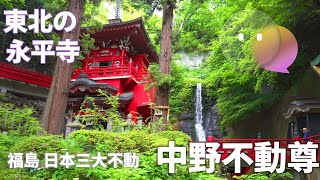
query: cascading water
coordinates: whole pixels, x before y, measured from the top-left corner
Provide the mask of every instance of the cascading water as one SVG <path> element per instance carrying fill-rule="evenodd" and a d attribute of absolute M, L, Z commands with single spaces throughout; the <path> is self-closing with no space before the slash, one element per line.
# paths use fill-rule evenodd
<path fill-rule="evenodd" d="M 199 142 L 200 141 L 206 141 L 205 132 L 205 131 L 202 124 L 203 123 L 202 110 L 203 109 L 202 104 L 202 92 L 201 94 L 202 89 L 202 85 L 201 83 L 197 83 L 196 92 L 196 102 L 195 106 L 196 112 L 195 122 L 196 120 L 195 126 L 196 134 Z"/>

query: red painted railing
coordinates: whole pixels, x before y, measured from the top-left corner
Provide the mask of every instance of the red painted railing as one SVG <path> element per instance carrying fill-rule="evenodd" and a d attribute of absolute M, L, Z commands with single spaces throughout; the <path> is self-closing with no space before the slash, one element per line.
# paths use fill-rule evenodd
<path fill-rule="evenodd" d="M 43 87 L 50 88 L 50 87 L 52 80 L 52 76 L 37 72 L 23 68 L 9 64 L 4 63 L 0 62 L 0 78 L 9 79 L 18 81 L 33 85 L 35 85 Z"/>
<path fill-rule="evenodd" d="M 272 148 L 273 147 L 275 142 L 279 142 L 279 148 L 284 149 L 285 149 L 286 153 L 286 162 L 291 162 L 291 151 L 288 147 L 289 144 L 295 144 L 293 143 L 299 140 L 300 144 L 305 144 L 309 141 L 313 142 L 313 144 L 317 144 L 319 145 L 316 151 L 317 151 L 316 158 L 317 162 L 320 162 L 320 144 L 319 146 L 320 140 L 320 135 L 317 135 L 306 138 L 301 138 L 298 140 L 281 138 L 277 139 L 228 139 L 229 138 L 223 139 L 213 139 L 213 142 L 218 142 L 220 145 L 217 151 L 220 155 L 221 153 L 221 157 L 220 161 L 225 159 L 232 153 L 234 149 L 229 149 L 223 148 L 223 144 L 226 143 L 252 143 L 252 149 L 244 149 L 240 151 L 244 153 L 253 160 L 255 160 L 255 158 L 254 143 L 263 142 L 270 142 Z M 251 166 L 249 166 L 241 168 L 241 173 L 237 174 L 238 173 L 231 173 L 231 178 L 235 175 L 239 176 L 243 174 L 246 174 L 251 168 Z"/>
<path fill-rule="evenodd" d="M 140 80 L 139 76 L 135 69 L 136 68 L 130 68 L 129 65 L 123 65 L 119 67 L 110 66 L 112 67 L 93 67 L 89 69 L 85 69 L 81 68 L 75 69 L 74 70 L 72 78 L 75 79 L 76 79 L 81 72 L 82 71 L 87 74 L 89 78 L 101 78 L 115 76 L 126 76 L 130 75 L 134 78 L 138 80 Z"/>
<path fill-rule="evenodd" d="M 254 148 L 254 143 L 261 142 L 265 142 L 269 141 L 271 145 L 272 148 L 275 142 L 279 142 L 279 148 L 287 149 L 286 150 L 286 160 L 290 160 L 290 150 L 288 147 L 289 144 L 293 144 L 298 140 L 280 138 L 278 139 L 214 139 L 213 142 L 217 142 L 221 145 L 220 146 L 217 151 L 221 154 L 221 158 L 222 160 L 229 156 L 229 154 L 234 150 L 232 149 L 227 149 L 223 148 L 223 144 L 226 143 L 252 143 Z M 319 144 L 320 142 L 320 135 L 316 135 L 306 138 L 302 138 L 299 140 L 300 144 L 306 144 L 308 140 L 313 142 L 315 144 Z M 245 149 L 241 151 L 245 153 L 252 159 L 256 158 L 255 157 L 255 153 L 254 149 Z M 320 144 L 317 150 L 317 161 L 320 161 Z"/>

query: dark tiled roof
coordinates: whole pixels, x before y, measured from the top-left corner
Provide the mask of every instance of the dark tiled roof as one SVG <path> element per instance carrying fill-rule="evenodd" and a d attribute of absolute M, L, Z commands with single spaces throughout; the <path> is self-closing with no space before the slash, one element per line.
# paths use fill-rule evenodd
<path fill-rule="evenodd" d="M 312 98 L 306 98 L 308 99 L 304 99 L 294 100 L 294 101 L 290 103 L 289 107 L 286 113 L 284 114 L 285 118 L 288 118 L 295 114 L 297 112 L 307 112 L 313 109 L 319 109 L 320 111 L 320 99 Z"/>
<path fill-rule="evenodd" d="M 136 19 L 124 22 L 116 22 L 109 24 L 103 26 L 102 30 L 99 30 L 92 34 L 91 37 L 94 38 L 96 43 L 98 43 L 102 41 L 117 40 L 130 36 L 130 41 L 135 50 L 136 50 L 140 53 L 145 53 L 150 61 L 153 62 L 158 63 L 159 59 L 157 52 L 154 49 L 150 39 L 146 31 L 141 17 Z M 90 29 L 90 27 L 89 27 L 81 29 L 83 33 L 84 32 L 88 29 Z"/>
<path fill-rule="evenodd" d="M 83 72 L 81 72 L 76 80 L 70 84 L 70 89 L 73 89 L 75 86 L 80 85 L 85 85 L 91 88 L 108 89 L 116 92 L 117 90 L 118 92 L 118 89 L 110 85 L 105 83 L 103 84 L 97 83 L 93 80 L 87 77 L 89 76 Z"/>

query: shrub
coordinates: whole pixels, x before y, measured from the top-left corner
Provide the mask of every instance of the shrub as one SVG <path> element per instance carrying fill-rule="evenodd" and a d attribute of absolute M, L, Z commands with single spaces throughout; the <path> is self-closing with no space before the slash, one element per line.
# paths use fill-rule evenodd
<path fill-rule="evenodd" d="M 110 166 L 104 168 L 99 166 L 95 168 L 75 168 L 74 166 L 67 168 L 60 166 L 56 169 L 52 168 L 48 169 L 43 168 L 35 169 L 23 168 L 25 169 L 9 169 L 7 164 L 3 164 L 4 168 L 0 170 L 0 176 L 4 179 L 69 179 L 78 178 L 86 180 L 93 179 L 134 180 L 154 180 L 167 179 L 171 180 L 181 179 L 185 180 L 192 179 L 219 179 L 210 174 L 200 173 L 188 173 L 188 166 L 182 165 L 176 165 L 176 173 L 172 174 L 168 174 L 168 165 L 157 166 L 157 146 L 168 146 L 168 141 L 173 140 L 175 141 L 176 146 L 187 146 L 190 139 L 188 135 L 178 131 L 170 131 L 151 133 L 145 130 L 135 130 L 121 133 L 92 130 L 80 130 L 73 132 L 66 140 L 59 136 L 48 135 L 46 136 L 33 136 L 25 138 L 21 138 L 13 140 L 10 136 L 0 139 L 0 148 L 4 149 L 4 153 L 0 154 L 5 163 L 9 160 L 7 157 L 9 152 L 20 152 L 24 153 L 31 152 L 37 153 L 40 160 L 40 166 L 43 167 L 44 153 L 54 152 L 59 154 L 63 154 L 67 151 L 71 154 L 88 153 L 92 156 L 99 152 L 103 154 L 113 152 L 136 152 L 140 159 L 138 168 L 125 168 L 119 167 L 116 169 Z M 2 146 L 7 147 L 5 150 Z"/>
<path fill-rule="evenodd" d="M 44 134 L 45 132 L 41 126 L 40 121 L 35 117 L 34 116 L 35 111 L 33 108 L 29 107 L 17 108 L 14 104 L 8 103 L 7 104 L 5 99 L 6 97 L 5 95 L 0 93 L 0 131 L 9 131 L 10 133 L 18 136 L 23 135 L 33 135 Z"/>
<path fill-rule="evenodd" d="M 190 138 L 189 136 L 181 132 L 177 131 L 169 131 L 154 133 L 149 133 L 143 130 L 137 130 L 129 131 L 121 133 L 109 132 L 93 130 L 79 130 L 71 134 L 69 138 L 76 141 L 76 143 L 86 151 L 89 152 L 93 152 L 97 151 L 104 152 L 130 152 L 151 153 L 155 153 L 158 146 L 167 146 L 169 140 L 174 140 L 178 146 L 187 146 Z"/>
<path fill-rule="evenodd" d="M 236 179 L 243 180 L 290 180 L 294 178 L 290 172 L 285 172 L 283 173 L 278 174 L 274 173 L 254 173 L 250 175 L 245 175 L 237 176 L 233 177 Z"/>

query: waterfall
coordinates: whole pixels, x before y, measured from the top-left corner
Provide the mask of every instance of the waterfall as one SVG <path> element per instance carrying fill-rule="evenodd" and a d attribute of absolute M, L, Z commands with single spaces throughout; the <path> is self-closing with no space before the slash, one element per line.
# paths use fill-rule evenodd
<path fill-rule="evenodd" d="M 202 95 L 201 93 L 202 89 L 202 85 L 201 83 L 197 83 L 196 92 L 196 102 L 195 107 L 196 113 L 195 122 L 196 120 L 195 124 L 196 136 L 197 134 L 198 141 L 206 141 L 205 132 L 205 131 L 202 124 L 203 123 L 202 110 L 203 109 L 202 104 Z"/>

